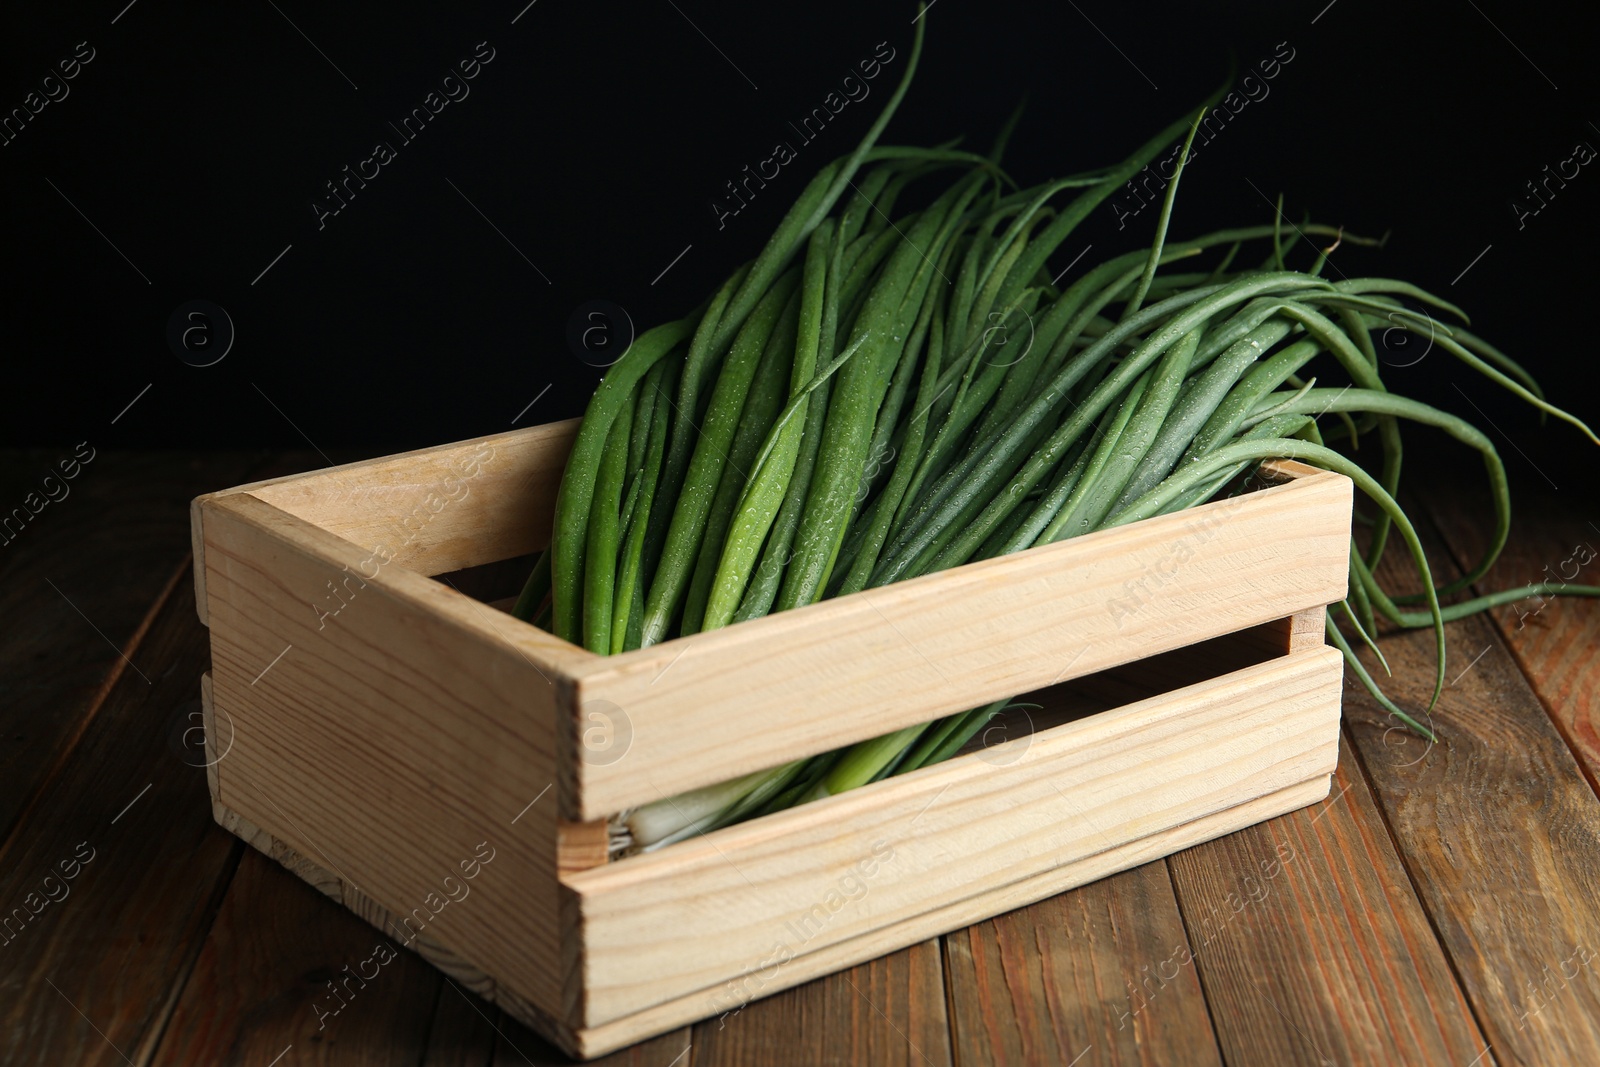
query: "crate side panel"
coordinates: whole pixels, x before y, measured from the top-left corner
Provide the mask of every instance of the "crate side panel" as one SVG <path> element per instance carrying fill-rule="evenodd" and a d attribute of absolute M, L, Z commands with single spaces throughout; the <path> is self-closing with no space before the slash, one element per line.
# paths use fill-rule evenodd
<path fill-rule="evenodd" d="M 216 822 L 302 880 L 374 926 L 383 929 L 399 922 L 386 908 L 362 894 L 325 868 L 309 860 L 285 843 L 219 803 L 215 809 Z M 574 1037 L 568 1028 L 525 1001 L 443 945 L 422 934 L 400 944 L 414 951 L 466 989 L 494 1003 L 510 1015 L 562 1047 L 571 1050 L 575 1048 Z"/>
<path fill-rule="evenodd" d="M 549 541 L 558 486 L 579 421 L 569 420 L 241 487 L 251 494 L 369 550 L 382 546 L 392 553 L 396 564 L 424 574 L 437 574 L 519 556 L 545 547 Z"/>
<path fill-rule="evenodd" d="M 927 769 L 564 879 L 578 895 L 583 922 L 589 1026 L 616 1019 L 697 989 L 706 990 L 773 966 L 773 957 L 800 956 L 1065 864 L 1070 864 L 1327 774 L 1336 764 L 1342 661 L 1337 651 L 1323 648 L 1277 659 Z"/>
<path fill-rule="evenodd" d="M 1012 910 L 1325 799 L 1329 792 L 1330 776 L 1323 775 L 1263 797 L 1078 861 L 1057 866 L 1025 879 L 791 959 L 728 984 L 676 998 L 634 1014 L 578 1031 L 575 1038 L 585 1057 L 599 1056 L 690 1022 L 736 1013 L 744 1003 L 771 995 L 813 979 Z"/>
<path fill-rule="evenodd" d="M 1343 476 L 1321 472 L 1267 490 L 778 614 L 580 666 L 580 718 L 624 723 L 629 735 L 625 757 L 575 762 L 576 819 L 592 819 L 962 710 L 1283 617 L 1345 596 L 1352 486 Z"/>
<path fill-rule="evenodd" d="M 329 870 L 398 919 L 385 933 L 399 943 L 424 933 L 554 1016 L 562 1004 L 556 871 L 555 732 L 561 675 L 538 667 L 514 642 L 493 640 L 492 631 L 449 616 L 450 590 L 394 566 L 367 580 L 345 584 L 363 551 L 245 494 L 210 503 L 204 517 L 211 640 L 213 718 L 223 721 L 233 744 L 215 766 L 219 802 Z M 325 613 L 332 581 L 346 600 L 336 615 Z M 488 607 L 464 602 L 454 610 L 495 615 Z"/>

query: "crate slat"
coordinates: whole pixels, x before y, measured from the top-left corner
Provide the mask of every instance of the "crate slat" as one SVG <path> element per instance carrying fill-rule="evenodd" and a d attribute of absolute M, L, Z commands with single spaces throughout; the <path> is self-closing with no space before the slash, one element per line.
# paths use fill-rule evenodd
<path fill-rule="evenodd" d="M 192 537 L 197 549 L 203 546 L 201 507 L 235 495 L 252 495 L 369 551 L 381 545 L 392 551 L 394 564 L 429 576 L 519 556 L 544 548 L 549 542 L 556 492 L 580 419 L 573 419 L 487 437 L 255 482 L 195 499 L 191 512 Z M 203 553 L 195 552 L 196 603 L 202 622 L 208 622 Z"/>
<path fill-rule="evenodd" d="M 1336 756 L 1341 662 L 1319 639 L 1323 606 L 1344 596 L 1352 485 L 1345 478 L 1286 461 L 1264 467 L 1270 487 L 1179 513 L 612 657 L 595 656 L 426 576 L 513 558 L 545 545 L 574 421 L 246 486 L 197 499 L 192 511 L 200 616 L 211 627 L 212 669 L 205 691 L 213 814 L 220 823 L 575 1055 L 594 1056 L 716 1013 L 751 997 L 765 995 L 1324 798 Z M 605 819 L 628 807 L 1081 675 L 1112 707 L 1018 741 L 639 856 L 607 863 Z M 782 930 L 821 903 L 827 918 L 780 967 L 763 966 Z M 624 748 L 601 759 L 584 742 L 598 711 L 625 729 Z M 857 900 L 829 906 L 878 841 L 885 849 Z M 466 880 L 464 866 L 487 848 L 494 856 Z"/>
<path fill-rule="evenodd" d="M 576 818 L 591 819 L 888 733 L 907 726 L 1284 617 L 1345 597 L 1352 484 L 1340 475 L 1317 471 L 1267 489 L 1169 515 L 847 596 L 615 656 L 588 659 L 577 668 L 579 727 L 621 718 L 632 736 L 625 758 L 574 761 Z"/>
<path fill-rule="evenodd" d="M 763 965 L 777 957 L 799 956 L 1055 869 L 1059 872 L 1115 847 L 1236 807 L 1258 795 L 1326 779 L 1337 763 L 1337 718 L 1343 659 L 1327 647 L 1277 659 L 920 770 L 615 864 L 566 876 L 563 882 L 578 894 L 585 949 L 586 1025 L 599 1025 L 654 1005 L 685 989 L 705 990 L 703 1014 L 723 1001 L 736 1007 L 743 980 L 764 988 Z M 1057 876 L 1048 893 L 1070 887 Z"/>

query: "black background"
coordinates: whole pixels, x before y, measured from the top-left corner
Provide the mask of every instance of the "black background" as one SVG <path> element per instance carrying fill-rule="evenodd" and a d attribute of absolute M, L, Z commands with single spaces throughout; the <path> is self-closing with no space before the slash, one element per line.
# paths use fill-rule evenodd
<path fill-rule="evenodd" d="M 623 5 L 552 0 L 335 8 L 291 0 L 105 2 L 12 8 L 0 21 L 0 110 L 8 111 L 83 40 L 96 56 L 0 155 L 7 444 L 91 441 L 98 447 L 293 446 L 380 454 L 577 415 L 601 373 L 572 355 L 564 335 L 574 308 L 594 297 L 618 302 L 641 329 L 687 310 L 756 250 L 816 167 L 851 148 L 904 68 L 912 36 L 912 5 L 734 4 L 663 0 Z M 1532 368 L 1557 402 L 1596 422 L 1592 261 L 1600 222 L 1600 165 L 1589 165 L 1520 229 L 1511 201 L 1583 141 L 1600 147 L 1593 32 L 1580 5 L 1478 0 L 1423 5 L 1363 0 L 1228 4 L 1004 3 L 938 0 L 930 14 L 924 66 L 883 142 L 925 144 L 962 134 L 981 152 L 1024 90 L 1031 99 L 1007 162 L 1023 183 L 1113 162 L 1210 92 L 1234 55 L 1242 71 L 1288 48 L 1294 57 L 1185 173 L 1173 236 L 1270 221 L 1279 191 L 1289 214 L 1392 237 L 1384 250 L 1341 249 L 1337 271 L 1403 277 L 1463 304 L 1479 332 Z M 1547 424 L 1439 351 L 1385 374 L 1391 388 L 1463 413 L 1495 436 L 1516 486 L 1568 480 L 1594 487 L 1596 450 L 1560 423 Z M 207 368 L 186 366 L 165 341 L 169 314 L 196 297 L 225 307 L 238 334 L 226 360 Z M 897 51 L 865 102 L 849 106 L 815 143 L 801 146 L 789 129 L 883 41 Z M 709 204 L 727 180 L 767 156 L 778 139 L 797 144 L 800 157 L 721 231 Z M 390 128 L 483 40 L 495 58 L 411 145 Z M 1087 263 L 1149 242 L 1154 211 L 1119 229 L 1105 206 L 1065 246 L 1054 267 L 1092 243 Z M 399 156 L 320 231 L 311 203 L 383 139 Z"/>

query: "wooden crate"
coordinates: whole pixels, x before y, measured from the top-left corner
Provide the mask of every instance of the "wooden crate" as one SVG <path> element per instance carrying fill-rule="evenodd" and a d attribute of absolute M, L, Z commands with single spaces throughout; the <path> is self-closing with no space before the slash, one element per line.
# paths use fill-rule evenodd
<path fill-rule="evenodd" d="M 1325 798 L 1336 757 L 1342 661 L 1321 637 L 1324 606 L 1345 596 L 1352 483 L 1290 461 L 1265 467 L 1266 488 L 1173 514 L 611 657 L 594 656 L 430 577 L 524 555 L 545 546 L 574 421 L 238 487 L 193 503 L 197 606 L 211 633 L 212 671 L 203 681 L 212 805 L 218 821 L 378 927 L 388 945 L 410 947 L 577 1056 L 590 1057 L 1171 852 Z M 1054 687 L 1096 697 L 1100 708 L 948 762 L 635 857 L 606 863 L 607 815 L 1014 694 Z"/>

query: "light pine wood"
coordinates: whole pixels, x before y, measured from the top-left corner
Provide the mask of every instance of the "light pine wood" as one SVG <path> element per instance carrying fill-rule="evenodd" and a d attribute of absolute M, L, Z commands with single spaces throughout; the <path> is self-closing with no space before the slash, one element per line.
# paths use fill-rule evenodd
<path fill-rule="evenodd" d="M 577 823 L 561 820 L 557 828 L 558 870 L 563 873 L 580 871 L 602 865 L 608 861 L 610 836 L 607 820 L 602 819 L 584 823 Z"/>
<path fill-rule="evenodd" d="M 943 908 L 931 916 L 917 916 L 892 930 L 843 945 L 824 944 L 821 952 L 784 964 L 782 979 L 760 985 L 759 997 L 837 969 L 841 958 L 857 963 L 895 948 L 902 936 L 909 945 L 935 933 L 965 925 L 967 918 L 1016 907 L 1211 836 L 1231 832 L 1263 817 L 1269 806 L 1246 804 L 1124 848 L 1093 854 L 1083 861 L 1052 862 L 1043 875 L 962 901 L 956 909 Z M 525 1002 L 440 943 L 424 935 L 408 945 L 473 992 L 499 1004 L 508 1013 L 576 1053 L 594 1056 L 708 1014 L 702 998 L 684 997 L 608 1026 L 572 1029 Z M 219 803 L 215 804 L 216 821 L 309 884 L 383 930 L 395 929 L 395 916 L 337 875 Z M 1263 663 L 1247 686 L 1234 676 L 1209 684 L 1212 699 L 1245 730 L 1258 731 L 1264 726 L 1241 691 L 1252 689 L 1281 701 L 1286 675 L 1306 675 L 1309 664 L 1300 657 Z M 919 777 L 944 777 L 983 760 L 969 755 L 914 775 L 882 783 L 827 802 L 840 807 L 873 802 L 873 792 L 919 783 Z M 1326 774 L 1272 799 L 1271 811 L 1288 810 L 1327 795 Z M 742 857 L 751 850 L 736 838 L 749 833 L 757 824 L 725 830 L 705 840 L 720 851 L 739 857 L 741 868 L 751 866 Z M 1187 743 L 1184 736 L 1147 727 L 1139 731 L 1142 744 L 1178 748 Z M 1096 719 L 1056 729 L 1082 732 L 1095 725 L 1108 737 L 1116 734 L 1115 724 Z M 835 811 L 834 820 L 881 825 L 888 817 Z M 730 1001 L 718 1014 L 723 1019 L 706 1025 L 717 1027 L 749 1010 L 744 1003 Z M 1086 813 L 1083 820 L 1099 835 L 1117 830 Z M 1098 751 L 1085 741 L 1079 748 L 1081 763 L 1096 763 Z M 1148 715 L 1156 704 L 1177 702 L 1175 695 L 1149 699 L 1142 710 Z M 933 795 L 942 802 L 961 795 L 944 784 Z M 1037 737 L 1064 749 L 1072 746 L 1072 737 Z M 593 835 L 594 826 L 565 828 L 580 840 Z M 781 825 L 764 835 L 779 841 L 792 837 Z M 1325 692 L 1330 684 L 1326 677 L 1333 653 L 1322 654 Z M 915 801 L 934 791 L 936 783 L 922 782 Z M 939 820 L 961 825 L 966 816 L 958 811 Z M 732 886 L 723 884 L 707 891 L 726 895 Z M 798 809 L 774 818 L 780 821 L 808 810 Z M 1281 714 L 1285 705 L 1273 704 L 1273 714 Z M 1119 776 L 1126 782 L 1139 781 L 1126 773 Z M 1089 843 L 1090 850 L 1103 846 L 1103 841 Z M 1141 709 L 1125 708 L 1120 714 L 1132 714 Z M 665 851 L 651 858 L 672 858 Z M 1183 721 L 1173 714 L 1173 725 Z"/>
<path fill-rule="evenodd" d="M 1325 776 L 1253 800 L 1240 806 L 1143 839 L 1112 848 L 1074 864 L 1066 864 L 1017 883 L 958 902 L 878 930 L 865 937 L 802 956 L 785 966 L 762 991 L 765 996 L 941 933 L 948 932 L 1168 854 L 1313 803 L 1328 796 L 1329 779 Z M 686 1021 L 707 1018 L 707 996 L 703 990 L 614 1022 L 578 1031 L 576 1036 L 586 1055 L 602 1054 Z"/>
<path fill-rule="evenodd" d="M 214 800 L 213 815 L 218 824 L 328 898 L 340 904 L 385 935 L 390 945 L 409 949 L 442 971 L 461 987 L 499 1006 L 503 1011 L 554 1040 L 559 1040 L 570 1049 L 574 1048 L 563 1024 L 491 977 L 426 931 L 407 938 L 408 929 L 400 924 L 402 919 L 340 875 L 300 853 L 297 849 Z"/>
<path fill-rule="evenodd" d="M 1236 638 L 1269 655 L 1286 655 L 1308 648 L 1320 647 L 1326 643 L 1325 630 L 1326 606 L 1319 604 L 1313 607 L 1237 634 Z"/>
<path fill-rule="evenodd" d="M 217 766 L 219 803 L 337 873 L 396 916 L 422 914 L 430 938 L 476 964 L 551 1018 L 562 1014 L 561 930 L 556 886 L 555 812 L 557 679 L 540 669 L 534 659 L 555 639 L 395 564 L 361 571 L 362 549 L 246 493 L 206 501 L 203 511 L 215 706 L 231 720 L 234 748 Z M 345 568 L 374 576 L 352 586 L 338 615 L 320 620 L 313 606 Z M 441 906 L 447 875 L 458 883 L 484 841 L 495 857 L 477 873 L 466 899 Z"/>
<path fill-rule="evenodd" d="M 1343 596 L 1351 487 L 1346 478 L 1287 463 L 1268 471 L 1280 484 L 1191 510 L 614 657 L 598 657 L 426 577 L 515 557 L 542 546 L 573 425 L 568 422 L 203 496 L 193 508 L 200 613 L 213 631 L 207 722 L 231 747 L 207 774 L 218 821 L 375 925 L 393 931 L 408 914 L 427 921 L 412 946 L 572 1053 L 592 1057 L 1324 797 L 1337 746 L 1339 658 L 1312 636 L 1321 605 Z M 1041 730 L 1029 738 L 619 863 L 605 864 L 604 819 L 623 808 L 968 707 L 1134 661 L 1122 708 Z M 774 931 L 828 897 L 893 822 L 913 826 L 860 900 L 838 910 L 778 972 L 719 1007 L 718 990 L 758 965 Z M 466 900 L 439 908 L 440 882 L 481 843 L 495 850 Z M 613 761 L 584 747 L 599 712 L 629 746 Z M 1226 656 L 1206 644 L 1164 666 L 1148 657 L 1220 637 Z"/>
<path fill-rule="evenodd" d="M 1 1007 L 12 1059 L 25 1064 L 174 1064 L 184 1059 L 247 1065 L 415 1063 L 421 1067 L 554 1066 L 569 1061 L 494 1005 L 446 986 L 437 968 L 395 965 L 340 1018 L 336 1041 L 314 1033 L 309 1001 L 330 971 L 369 952 L 378 930 L 269 863 L 212 823 L 203 770 L 177 763 L 164 726 L 195 698 L 208 638 L 182 585 L 152 614 L 165 582 L 134 579 L 147 560 L 136 546 L 124 560 L 115 537 L 96 548 L 94 587 L 144 602 L 106 612 L 48 573 L 155 685 L 149 685 L 47 585 L 31 594 L 25 583 L 42 565 L 14 554 L 5 573 L 13 609 L 4 732 L 23 778 L 4 779 L 24 811 L 0 849 L 0 899 L 23 909 L 44 873 L 86 839 L 99 850 L 62 903 L 51 905 L 4 949 Z M 1400 735 L 1356 689 L 1348 702 L 1367 764 L 1343 765 L 1330 798 L 1300 814 L 1155 863 L 1154 870 L 1196 862 L 1191 912 L 1200 932 L 1268 842 L 1308 821 L 1329 862 L 1300 847 L 1255 922 L 1212 943 L 1202 988 L 1233 1064 L 1299 1062 L 1307 1045 L 1295 1026 L 1347 1063 L 1451 1062 L 1418 1036 L 1460 1024 L 1453 1005 L 1424 982 L 1425 1000 L 1387 984 L 1440 943 L 1493 1047 L 1456 1058 L 1489 1063 L 1597 1063 L 1587 966 L 1570 982 L 1560 972 L 1584 934 L 1597 853 L 1579 768 L 1592 758 L 1593 601 L 1561 598 L 1536 614 L 1537 600 L 1500 614 L 1502 636 L 1454 643 L 1446 702 L 1435 717 L 1447 740 L 1410 768 L 1426 746 Z M 1165 911 L 1123 886 L 1150 863 L 944 936 L 949 1031 L 958 1063 L 1064 1064 L 1095 1040 L 1077 1063 L 1204 1064 L 1215 1045 L 1170 984 L 1120 1032 L 1107 995 L 1147 963 L 1153 971 L 1173 950 Z M 928 940 L 812 980 L 720 1020 L 677 1029 L 601 1058 L 616 1067 L 901 1062 L 942 1064 L 932 984 L 942 981 Z M 1578 539 L 1596 541 L 1563 478 L 1563 503 L 1541 509 L 1537 474 L 1513 474 L 1519 516 L 1507 555 L 1481 588 L 1501 589 L 1558 569 Z M 170 550 L 171 523 L 157 514 L 179 492 L 154 463 L 128 465 L 111 529 L 146 530 Z M 1458 560 L 1473 560 L 1486 510 L 1470 494 L 1455 498 L 1427 478 L 1428 497 Z M 1431 637 L 1383 638 L 1399 678 L 1386 684 L 1405 701 L 1421 700 L 1431 664 Z M 63 542 L 94 517 L 83 478 L 61 512 L 49 508 L 14 553 Z M 1387 925 L 1408 880 L 1419 888 L 1433 924 Z M 1360 789 L 1342 793 L 1354 768 L 1377 785 L 1385 808 L 1346 816 Z M 1578 760 L 1559 758 L 1539 715 L 1548 713 Z M 35 760 L 28 745 L 65 727 L 57 754 Z M 1383 839 L 1393 840 L 1410 872 L 1383 861 Z M 1116 672 L 1138 682 L 1163 656 Z M 64 622 L 32 617 L 54 597 Z M 150 625 L 116 633 L 116 612 Z M 1289 891 L 1288 876 L 1303 863 L 1311 875 Z M 1224 668 L 1209 642 L 1193 656 Z M 416 997 L 418 971 L 439 995 Z M 38 475 L 30 462 L 16 494 Z"/>
<path fill-rule="evenodd" d="M 800 956 L 978 894 L 1087 859 L 1118 844 L 1178 827 L 1261 795 L 1327 776 L 1335 767 L 1342 660 L 1334 649 L 1278 659 L 990 749 L 809 804 L 564 879 L 578 895 L 585 955 L 586 1025 L 596 1026 L 661 1003 L 680 991 L 702 988 L 707 1011 L 742 999 L 744 975 L 761 971 L 774 952 Z"/>
<path fill-rule="evenodd" d="M 623 654 L 586 660 L 576 671 L 580 724 L 621 711 L 631 731 L 631 746 L 622 760 L 575 760 L 576 818 L 589 819 L 866 739 L 947 714 L 1284 617 L 1344 597 L 1352 483 L 1338 475 L 1319 471 L 1262 491 L 781 613 Z M 760 724 L 755 729 L 727 729 L 730 723 Z"/>
<path fill-rule="evenodd" d="M 200 681 L 203 745 L 208 792 L 214 803 L 219 795 L 219 777 L 216 765 L 219 760 L 227 755 L 232 742 L 231 729 L 226 727 L 226 719 L 219 719 L 214 710 L 214 697 L 210 670 L 201 675 Z M 221 734 L 226 729 L 228 735 L 225 739 Z"/>
<path fill-rule="evenodd" d="M 1230 832 L 1266 816 L 1326 797 L 1328 787 L 1325 773 L 1264 803 L 1243 805 L 1116 849 L 1098 852 L 1079 862 L 1057 862 L 1041 875 L 990 891 L 843 944 L 832 944 L 784 965 L 778 978 L 758 989 L 760 997 L 963 924 L 977 917 L 1018 906 L 1212 836 Z M 505 1011 L 574 1051 L 592 1057 L 708 1014 L 704 996 L 682 997 L 604 1026 L 571 1028 L 523 1002 L 442 945 L 421 937 L 411 946 L 452 975 L 463 986 L 499 1003 Z M 389 913 L 339 877 L 219 804 L 217 820 L 298 876 L 384 930 L 394 925 Z M 1250 689 L 1273 701 L 1271 715 L 1282 715 L 1285 679 L 1308 674 L 1309 656 L 1270 661 L 1253 669 L 1258 676 L 1244 686 L 1236 675 L 1206 684 L 1217 706 L 1244 731 L 1260 731 L 1264 724 L 1240 691 Z M 969 756 L 825 802 L 840 808 L 883 804 L 872 794 L 921 785 L 915 800 L 921 805 L 929 792 L 942 803 L 961 793 L 923 781 L 983 765 L 978 756 Z M 1097 750 L 1086 737 L 1073 747 L 1071 734 L 1096 730 L 1106 737 L 1117 736 L 1116 724 L 1097 718 L 1055 728 L 1068 736 L 1038 735 L 1029 746 L 1030 755 L 1041 742 L 1078 750 L 1079 761 L 1099 769 Z M 709 837 L 702 843 L 734 856 L 741 870 L 751 866 L 744 857 L 752 850 L 736 839 L 749 834 L 761 824 L 746 824 Z M 1160 731 L 1158 721 L 1137 732 L 1145 746 L 1180 749 L 1189 742 L 1182 733 Z M 1337 685 L 1337 661 L 1330 650 L 1320 654 L 1323 692 L 1331 693 Z M 829 820 L 881 825 L 885 817 L 835 812 Z M 745 1005 L 729 1001 L 709 1027 L 743 1015 Z M 799 844 L 805 841 L 780 825 L 763 836 Z M 1115 803 L 1091 793 L 1115 782 L 1101 782 L 1082 794 L 1085 804 Z M 610 873 L 629 871 L 643 859 L 672 859 L 670 851 L 610 868 Z M 1174 695 L 1144 702 L 1147 718 L 1154 705 L 1178 703 Z M 1118 830 L 1086 812 L 1083 819 L 1095 818 L 1096 834 Z M 958 811 L 939 820 L 962 826 L 967 816 Z M 805 808 L 774 817 L 779 822 L 808 813 Z M 723 896 L 738 888 L 730 883 L 709 891 Z M 935 826 L 928 838 L 936 843 L 948 837 Z M 1169 712 L 1171 727 L 1184 725 L 1183 716 Z M 1132 784 L 1143 780 L 1125 772 L 1115 777 Z M 1103 840 L 1089 843 L 1089 851 L 1105 847 Z M 1137 714 L 1138 708 L 1126 708 L 1120 714 Z M 769 884 L 758 866 L 754 875 Z M 1169 668 L 1164 678 L 1178 677 Z"/>
<path fill-rule="evenodd" d="M 394 564 L 429 576 L 530 553 L 548 545 L 560 477 L 580 420 L 572 419 L 482 438 L 251 483 L 196 499 L 191 511 L 191 537 L 198 550 L 195 557 L 196 604 L 203 622 L 208 622 L 201 510 L 207 503 L 243 493 L 265 501 L 370 552 L 382 546 L 392 552 Z"/>
<path fill-rule="evenodd" d="M 1016 908 L 1294 810 L 1328 797 L 1329 777 L 1323 776 L 1149 837 L 1120 846 L 887 927 L 872 934 L 795 959 L 761 989 L 760 998 L 873 959 L 894 950 Z M 753 1002 L 708 1017 L 702 994 L 681 997 L 632 1016 L 599 1027 L 575 1028 L 551 1019 L 439 943 L 420 936 L 407 945 L 472 992 L 497 1004 L 503 1011 L 573 1054 L 589 1060 L 657 1035 L 670 1033 L 686 1022 L 708 1018 L 703 1027 L 722 1028 L 736 1023 Z M 388 927 L 393 916 L 336 875 L 298 853 L 294 848 L 224 808 L 217 809 L 218 821 L 285 869 L 381 929 Z"/>

